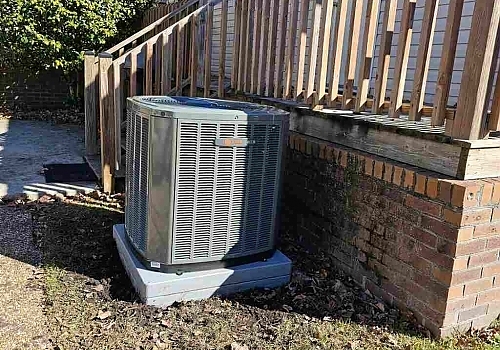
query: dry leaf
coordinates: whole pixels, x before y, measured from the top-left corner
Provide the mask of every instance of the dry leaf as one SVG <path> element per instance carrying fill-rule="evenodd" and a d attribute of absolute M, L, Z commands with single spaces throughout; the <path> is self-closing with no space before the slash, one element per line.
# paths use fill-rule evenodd
<path fill-rule="evenodd" d="M 106 312 L 100 311 L 98 314 L 97 318 L 100 318 L 98 319 L 103 320 L 109 318 L 111 316 L 111 312 L 109 311 L 104 311 Z"/>

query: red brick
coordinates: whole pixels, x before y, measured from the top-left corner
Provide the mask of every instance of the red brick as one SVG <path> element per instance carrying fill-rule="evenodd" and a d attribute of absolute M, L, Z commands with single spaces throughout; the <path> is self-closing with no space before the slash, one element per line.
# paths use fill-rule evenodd
<path fill-rule="evenodd" d="M 496 222 L 498 223 L 491 223 L 480 225 L 475 226 L 474 231 L 474 238 L 481 237 L 497 235 L 500 235 L 500 222 Z"/>
<path fill-rule="evenodd" d="M 438 265 L 442 267 L 452 269 L 454 261 L 453 258 L 437 252 L 437 250 L 428 247 L 423 244 L 419 244 L 417 249 L 418 253 L 421 257 Z"/>
<path fill-rule="evenodd" d="M 421 221 L 421 227 L 430 231 L 437 235 L 438 237 L 442 237 L 454 241 L 457 239 L 458 229 L 447 223 L 439 219 L 423 215 Z"/>
<path fill-rule="evenodd" d="M 437 239 L 435 235 L 419 228 L 414 226 L 410 226 L 406 231 L 408 235 L 427 245 L 431 247 L 436 247 Z"/>
<path fill-rule="evenodd" d="M 463 227 L 465 228 L 460 228 L 458 231 L 457 242 L 462 242 L 470 240 L 473 238 L 474 228 L 475 227 Z"/>
<path fill-rule="evenodd" d="M 415 179 L 414 181 L 415 176 L 415 172 L 407 169 L 405 169 L 404 172 L 404 187 L 408 189 L 413 189 L 414 187 Z"/>
<path fill-rule="evenodd" d="M 492 209 L 490 208 L 482 208 L 484 209 L 479 209 L 471 211 L 464 212 L 462 215 L 461 224 L 462 226 L 469 225 L 473 225 L 477 224 L 490 222 L 492 214 Z"/>
<path fill-rule="evenodd" d="M 430 276 L 431 274 L 432 269 L 434 266 L 431 262 L 421 257 L 417 256 L 414 256 L 408 263 L 422 273 Z"/>
<path fill-rule="evenodd" d="M 333 151 L 333 157 L 334 163 L 339 164 L 339 160 L 340 150 L 336 148 L 334 148 Z"/>
<path fill-rule="evenodd" d="M 436 199 L 438 196 L 438 179 L 428 177 L 427 181 L 426 192 L 427 196 L 432 199 Z"/>
<path fill-rule="evenodd" d="M 383 177 L 384 162 L 376 160 L 374 166 L 374 171 L 373 176 L 379 179 L 382 179 Z"/>
<path fill-rule="evenodd" d="M 443 269 L 439 267 L 434 267 L 432 271 L 432 274 L 435 279 L 443 284 L 448 285 L 449 285 L 450 281 L 451 281 L 452 271 L 449 269 Z"/>
<path fill-rule="evenodd" d="M 469 309 L 475 306 L 476 298 L 475 296 L 467 296 L 467 297 L 456 300 L 452 301 L 454 302 L 449 302 L 446 307 L 446 313 L 453 312 L 466 309 Z"/>
<path fill-rule="evenodd" d="M 481 206 L 485 206 L 491 203 L 491 200 L 494 187 L 493 184 L 485 181 L 482 181 L 483 185 L 483 189 L 482 190 L 480 204 Z"/>
<path fill-rule="evenodd" d="M 425 175 L 419 174 L 417 172 L 416 177 L 415 192 L 416 192 L 420 194 L 425 194 L 426 184 L 427 177 Z"/>
<path fill-rule="evenodd" d="M 457 257 L 467 255 L 483 252 L 486 247 L 486 240 L 484 239 L 476 239 L 474 240 L 469 241 L 462 243 L 458 243 L 456 246 L 456 255 Z"/>
<path fill-rule="evenodd" d="M 470 256 L 469 261 L 468 268 L 474 267 L 481 266 L 497 261 L 498 255 L 498 251 L 487 251 L 489 252 L 485 252 L 473 255 Z"/>
<path fill-rule="evenodd" d="M 500 237 L 495 236 L 488 239 L 487 242 L 486 249 L 496 249 L 500 248 Z"/>
<path fill-rule="evenodd" d="M 427 200 L 416 197 L 408 194 L 405 199 L 405 205 L 409 207 L 413 208 L 423 213 L 438 217 L 441 215 L 442 205 L 437 203 L 431 202 Z"/>
<path fill-rule="evenodd" d="M 322 159 L 326 159 L 326 144 L 324 143 L 320 143 L 319 150 L 319 158 Z"/>
<path fill-rule="evenodd" d="M 486 266 L 483 267 L 482 277 L 489 277 L 497 275 L 500 275 L 500 262 L 497 262 L 497 263 Z"/>
<path fill-rule="evenodd" d="M 477 298 L 477 305 L 481 305 L 493 302 L 498 301 L 500 300 L 500 288 L 494 288 L 496 289 L 491 289 L 480 293 Z"/>
<path fill-rule="evenodd" d="M 326 147 L 325 155 L 328 162 L 333 162 L 334 158 L 334 151 L 333 147 L 329 146 Z"/>
<path fill-rule="evenodd" d="M 298 141 L 299 145 L 299 150 L 301 153 L 305 153 L 306 149 L 306 139 L 302 137 L 299 137 Z"/>
<path fill-rule="evenodd" d="M 456 251 L 456 243 L 455 243 L 443 238 L 439 238 L 436 247 L 437 251 L 441 253 L 445 254 L 451 257 L 455 257 Z"/>
<path fill-rule="evenodd" d="M 493 321 L 497 318 L 496 315 L 491 315 L 489 309 L 488 310 L 488 314 L 472 320 L 472 328 L 475 329 L 481 329 L 489 327 Z"/>
<path fill-rule="evenodd" d="M 349 154 L 347 151 L 341 151 L 340 156 L 340 165 L 345 168 L 348 164 L 348 160 Z"/>
<path fill-rule="evenodd" d="M 453 210 L 446 208 L 444 208 L 443 213 L 443 217 L 445 221 L 456 226 L 461 226 L 462 214 L 462 212 L 457 212 Z"/>
<path fill-rule="evenodd" d="M 364 170 L 365 168 L 365 174 L 369 176 L 373 176 L 373 166 L 374 160 L 368 157 L 365 157 L 365 165 Z"/>
<path fill-rule="evenodd" d="M 385 163 L 383 179 L 384 179 L 384 181 L 391 183 L 392 179 L 393 171 L 393 165 L 386 163 Z"/>
<path fill-rule="evenodd" d="M 448 295 L 448 300 L 451 300 L 464 297 L 463 296 L 464 286 L 463 284 L 460 285 L 452 286 L 449 288 Z"/>
<path fill-rule="evenodd" d="M 458 271 L 467 269 L 468 265 L 469 257 L 467 256 L 463 256 L 465 257 L 456 258 L 454 261 L 453 271 Z"/>
<path fill-rule="evenodd" d="M 453 183 L 446 180 L 439 180 L 439 193 L 438 198 L 444 202 L 447 203 L 451 203 L 451 198 L 452 184 Z"/>
<path fill-rule="evenodd" d="M 465 208 L 478 206 L 479 202 L 480 194 L 481 190 L 481 186 L 479 182 L 469 181 L 462 181 L 453 185 L 452 190 L 451 204 L 458 207 L 463 207 Z"/>
<path fill-rule="evenodd" d="M 403 168 L 402 168 L 398 166 L 394 166 L 393 176 L 392 181 L 396 186 L 400 186 L 402 184 Z"/>
<path fill-rule="evenodd" d="M 492 216 L 491 221 L 493 221 L 500 220 L 500 208 L 495 208 L 494 207 Z"/>
<path fill-rule="evenodd" d="M 492 180 L 494 179 L 490 179 L 494 184 L 494 188 L 492 196 L 491 203 L 495 205 L 500 204 L 500 182 L 498 179 Z"/>
<path fill-rule="evenodd" d="M 481 268 L 473 268 L 475 269 L 470 269 L 462 271 L 454 272 L 452 273 L 451 284 L 452 285 L 457 285 L 462 284 L 479 279 L 481 276 Z"/>
<path fill-rule="evenodd" d="M 481 305 L 470 309 L 466 310 L 460 312 L 459 315 L 458 321 L 460 322 L 473 319 L 486 314 L 488 305 Z"/>
<path fill-rule="evenodd" d="M 491 277 L 489 278 L 484 278 L 479 280 L 468 282 L 466 283 L 464 293 L 465 296 L 478 293 L 484 291 L 488 289 L 491 289 L 492 285 L 492 279 Z"/>

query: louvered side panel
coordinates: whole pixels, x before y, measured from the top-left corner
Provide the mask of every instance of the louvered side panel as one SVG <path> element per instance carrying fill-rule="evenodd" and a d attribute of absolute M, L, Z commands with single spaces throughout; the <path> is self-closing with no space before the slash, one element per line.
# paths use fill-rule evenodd
<path fill-rule="evenodd" d="M 179 128 L 179 143 L 178 147 L 179 151 L 177 175 L 176 202 L 174 231 L 173 254 L 173 260 L 178 262 L 191 259 L 192 238 L 194 233 L 195 215 L 195 201 L 196 195 L 195 191 L 196 181 L 196 174 L 198 143 L 198 123 L 188 123 L 182 122 Z"/>
<path fill-rule="evenodd" d="M 260 249 L 267 247 L 271 244 L 271 238 L 274 233 L 275 208 L 276 204 L 275 198 L 278 194 L 278 170 L 281 147 L 281 126 L 273 125 L 268 127 L 266 145 L 265 170 L 263 174 L 260 204 L 260 212 L 258 241 L 257 248 Z"/>
<path fill-rule="evenodd" d="M 127 109 L 127 116 L 126 139 L 126 187 L 125 220 L 125 226 L 127 230 L 132 227 L 131 226 L 130 218 L 131 214 L 131 204 L 134 202 L 131 199 L 132 193 L 131 188 L 132 176 L 132 155 L 133 132 L 133 117 L 131 112 Z"/>
<path fill-rule="evenodd" d="M 214 223 L 212 238 L 212 256 L 218 256 L 222 257 L 226 254 L 228 247 L 228 242 L 227 240 L 229 228 L 231 195 L 231 180 L 233 171 L 234 149 L 225 147 L 218 147 L 217 178 L 217 185 L 215 189 L 215 200 Z M 230 138 L 235 136 L 235 124 L 220 124 L 217 137 L 224 138 Z"/>
<path fill-rule="evenodd" d="M 198 164 L 197 171 L 196 206 L 195 211 L 196 215 L 195 222 L 195 231 L 193 253 L 193 258 L 208 258 L 210 251 L 211 232 L 212 224 L 212 207 L 214 199 L 214 186 L 216 166 L 215 154 L 216 147 L 214 143 L 217 133 L 217 124 L 212 124 L 202 123 L 200 127 L 200 138 L 199 147 L 197 151 Z"/>

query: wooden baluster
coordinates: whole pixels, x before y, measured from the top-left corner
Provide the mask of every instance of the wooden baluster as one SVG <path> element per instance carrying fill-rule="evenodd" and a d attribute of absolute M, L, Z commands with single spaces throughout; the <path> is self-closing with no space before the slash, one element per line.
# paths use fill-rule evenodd
<path fill-rule="evenodd" d="M 450 135 L 455 138 L 473 140 L 479 139 L 488 135 L 486 119 L 487 106 L 491 92 L 492 82 L 492 68 L 497 57 L 495 53 L 498 36 L 498 31 L 500 19 L 500 1 L 477 0 L 474 9 L 471 28 L 462 78 L 456 113 Z"/>
<path fill-rule="evenodd" d="M 349 0 L 340 0 L 337 7 L 336 22 L 334 36 L 335 48 L 333 52 L 332 63 L 332 75 L 329 88 L 329 101 L 328 105 L 332 107 L 339 96 L 338 91 L 340 80 L 340 73 L 342 65 L 342 57 L 344 41 L 344 36 L 346 27 L 347 15 Z"/>
<path fill-rule="evenodd" d="M 424 103 L 425 91 L 432 48 L 439 0 L 427 0 L 425 6 L 423 19 L 416 65 L 416 69 L 413 81 L 413 89 L 410 104 L 409 120 L 421 120 L 421 113 Z"/>
<path fill-rule="evenodd" d="M 345 80 L 343 88 L 342 105 L 342 109 L 349 109 L 354 106 L 353 101 L 353 93 L 357 62 L 357 58 L 362 17 L 363 9 L 363 0 L 352 0 L 352 4 L 350 28 L 347 55 L 347 62 L 345 76 Z"/>
<path fill-rule="evenodd" d="M 144 89 L 144 95 L 152 95 L 153 76 L 152 72 L 153 64 L 153 44 L 149 42 L 147 42 L 146 47 L 146 49 L 144 57 L 145 62 L 145 66 L 144 72 L 145 70 Z"/>
<path fill-rule="evenodd" d="M 254 2 L 255 8 L 254 13 L 256 14 L 254 18 L 253 25 L 253 39 L 251 69 L 251 79 L 250 92 L 254 94 L 257 92 L 258 79 L 259 65 L 259 51 L 261 39 L 260 36 L 261 32 L 262 20 L 262 15 L 261 17 L 263 2 L 269 0 L 255 0 Z"/>
<path fill-rule="evenodd" d="M 296 85 L 295 98 L 297 101 L 303 92 L 303 87 L 305 75 L 305 58 L 306 54 L 307 34 L 307 25 L 309 10 L 309 0 L 301 0 L 300 15 L 299 33 L 298 54 L 298 59 L 297 78 Z"/>
<path fill-rule="evenodd" d="M 98 71 L 99 66 L 93 51 L 85 51 L 84 62 L 84 99 L 85 103 L 84 107 L 85 111 L 85 150 L 87 155 L 94 155 L 98 153 L 98 146 L 97 142 L 98 138 L 97 131 L 97 111 L 98 107 L 97 103 Z"/>
<path fill-rule="evenodd" d="M 283 84 L 282 86 L 283 76 L 283 68 L 285 56 L 285 46 L 287 30 L 288 10 L 288 1 L 284 0 L 281 0 L 279 6 L 282 10 L 280 13 L 279 21 L 277 21 L 281 23 L 281 28 L 277 51 L 277 59 L 275 76 L 274 85 L 274 97 L 277 98 L 282 96 L 282 92 Z"/>
<path fill-rule="evenodd" d="M 241 38 L 240 28 L 241 12 L 242 8 L 241 5 L 241 1 L 237 0 L 239 1 L 235 1 L 235 9 L 234 32 L 235 30 L 232 50 L 232 60 L 231 83 L 231 88 L 235 91 L 237 88 L 238 75 L 239 61 L 239 55 L 240 49 L 239 49 Z"/>
<path fill-rule="evenodd" d="M 176 95 L 181 96 L 182 94 L 182 82 L 184 67 L 184 54 L 185 24 L 181 23 L 177 28 L 177 44 L 176 67 Z"/>
<path fill-rule="evenodd" d="M 382 34 L 380 45 L 375 84 L 375 91 L 373 100 L 372 113 L 379 114 L 384 107 L 386 94 L 387 84 L 391 54 L 392 41 L 394 33 L 397 4 L 397 0 L 385 0 L 385 6 L 383 23 Z"/>
<path fill-rule="evenodd" d="M 161 91 L 162 95 L 166 95 L 170 93 L 172 88 L 171 86 L 172 72 L 172 65 L 173 37 L 173 33 L 163 33 L 161 37 L 162 39 L 162 65 L 161 63 L 162 69 L 162 89 Z"/>
<path fill-rule="evenodd" d="M 268 53 L 267 46 L 267 34 L 268 28 L 265 24 L 269 22 L 270 10 L 270 0 L 263 0 L 262 22 L 261 29 L 259 51 L 259 67 L 257 83 L 257 89 L 256 91 L 257 95 L 262 95 L 265 83 L 266 70 L 267 54 Z"/>
<path fill-rule="evenodd" d="M 246 32 L 245 39 L 245 49 L 246 47 L 245 60 L 243 70 L 243 75 L 242 90 L 249 93 L 251 85 L 251 67 L 252 55 L 250 51 L 252 46 L 251 36 L 250 33 L 251 33 L 252 19 L 255 20 L 255 11 L 254 4 L 257 0 L 247 0 L 247 12 L 245 30 L 246 28 L 245 34 Z"/>
<path fill-rule="evenodd" d="M 247 46 L 246 47 L 247 42 L 248 30 L 247 26 L 248 22 L 247 20 L 248 16 L 248 4 L 249 0 L 238 0 L 242 2 L 242 8 L 240 21 L 240 40 L 238 57 L 238 72 L 237 91 L 243 91 L 244 82 L 246 77 L 245 73 L 246 57 L 248 53 Z"/>
<path fill-rule="evenodd" d="M 360 112 L 364 107 L 367 101 L 370 81 L 370 71 L 372 67 L 375 40 L 376 38 L 378 12 L 379 13 L 380 0 L 368 0 L 367 5 L 367 10 L 365 20 L 365 27 L 362 46 L 361 49 L 361 66 L 359 72 L 358 89 L 355 110 L 356 112 Z"/>
<path fill-rule="evenodd" d="M 294 62 L 294 56 L 297 34 L 298 10 L 298 1 L 293 0 L 295 1 L 291 1 L 291 9 L 290 28 L 287 35 L 287 42 L 285 58 L 285 73 L 284 86 L 283 97 L 286 99 L 291 98 L 292 78 Z"/>
<path fill-rule="evenodd" d="M 198 62 L 198 45 L 199 47 L 198 38 L 198 26 L 199 18 L 197 15 L 193 15 L 190 20 L 191 24 L 191 28 L 190 63 L 189 68 L 190 66 L 190 72 L 189 76 L 190 80 L 190 91 L 189 93 L 191 97 L 196 97 L 197 93 L 197 84 Z"/>
<path fill-rule="evenodd" d="M 318 53 L 319 61 L 318 65 L 320 70 L 318 80 L 318 87 L 316 96 L 316 100 L 314 102 L 314 106 L 322 100 L 326 93 L 326 86 L 328 70 L 328 63 L 330 43 L 331 28 L 332 24 L 334 2 L 329 0 L 325 0 L 326 4 L 323 6 L 322 17 L 320 27 L 321 29 L 319 43 L 320 41 L 319 51 Z"/>
<path fill-rule="evenodd" d="M 391 96 L 391 103 L 389 111 L 389 117 L 394 118 L 399 118 L 401 111 L 404 89 L 406 78 L 408 61 L 413 28 L 413 23 L 416 1 L 417 0 L 405 0 L 403 10 L 397 50 L 396 63 L 394 71 L 393 84 Z"/>
<path fill-rule="evenodd" d="M 115 135 L 114 139 L 115 145 L 114 144 L 115 158 L 115 170 L 122 170 L 121 157 L 121 125 L 123 118 L 123 106 L 122 101 L 124 90 L 123 92 L 123 87 L 121 73 L 121 66 L 118 62 L 113 62 L 113 86 L 114 118 L 114 125 Z"/>
<path fill-rule="evenodd" d="M 490 117 L 488 123 L 488 130 L 496 131 L 500 131 L 500 74 L 498 74 L 496 80 L 491 109 Z M 493 69 L 497 67 L 495 63 L 492 67 L 492 77 L 494 74 Z M 494 62 L 498 61 L 498 52 L 497 53 L 497 58 Z M 499 35 L 500 38 L 500 32 Z M 498 41 L 497 44 L 498 46 Z M 497 50 L 498 51 L 498 47 Z"/>
<path fill-rule="evenodd" d="M 318 1 L 319 2 L 313 3 L 313 15 L 312 30 L 308 67 L 309 69 L 307 85 L 305 90 L 304 99 L 307 103 L 312 96 L 314 92 L 314 87 L 316 72 L 316 68 L 318 55 L 318 51 L 320 31 L 322 8 L 322 3 Z"/>
<path fill-rule="evenodd" d="M 112 55 L 107 53 L 99 53 L 99 78 L 100 88 L 99 95 L 100 117 L 101 139 L 101 151 L 102 179 L 104 192 L 111 193 L 114 189 L 115 157 L 115 139 L 114 106 L 113 90 L 114 86 L 113 82 Z"/>
<path fill-rule="evenodd" d="M 137 53 L 131 51 L 130 56 L 130 76 L 129 91 L 129 95 L 132 97 L 137 95 Z"/>
<path fill-rule="evenodd" d="M 464 0 L 450 0 L 448 7 L 448 16 L 444 36 L 444 40 L 442 48 L 442 53 L 437 84 L 434 99 L 432 117 L 431 122 L 433 126 L 440 126 L 444 124 L 450 89 L 456 53 L 457 44 L 460 30 L 460 26 L 464 4 Z"/>
<path fill-rule="evenodd" d="M 273 85 L 274 79 L 275 68 L 276 60 L 276 48 L 277 30 L 277 26 L 279 7 L 279 0 L 272 0 L 270 16 L 269 25 L 269 30 L 267 34 L 268 38 L 268 48 L 266 68 L 266 77 L 265 96 L 272 96 L 274 89 Z"/>
<path fill-rule="evenodd" d="M 155 85 L 154 94 L 159 95 L 160 95 L 161 91 L 161 87 L 162 67 L 162 56 L 163 52 L 162 47 L 162 35 L 159 35 L 155 43 Z"/>
<path fill-rule="evenodd" d="M 225 78 L 226 62 L 227 40 L 227 34 L 228 0 L 222 0 L 221 26 L 220 47 L 219 69 L 218 84 L 218 97 L 222 98 L 225 94 Z"/>
<path fill-rule="evenodd" d="M 205 40 L 204 47 L 205 45 L 204 60 L 204 97 L 210 97 L 211 76 L 212 46 L 212 39 L 213 17 L 214 7 L 211 3 L 208 8 L 207 20 L 205 34 Z"/>

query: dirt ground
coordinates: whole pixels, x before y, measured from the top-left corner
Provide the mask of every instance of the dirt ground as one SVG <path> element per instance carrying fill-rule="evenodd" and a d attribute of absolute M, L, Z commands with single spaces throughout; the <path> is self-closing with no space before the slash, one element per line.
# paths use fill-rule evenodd
<path fill-rule="evenodd" d="M 305 254 L 292 237 L 281 236 L 280 249 L 293 260 L 294 268 L 291 284 L 276 290 L 256 290 L 225 298 L 215 297 L 205 301 L 182 303 L 163 309 L 141 305 L 121 264 L 112 236 L 112 225 L 124 221 L 120 197 L 112 198 L 96 195 L 62 200 L 46 199 L 41 202 L 19 205 L 33 217 L 33 234 L 42 254 L 43 277 L 40 284 L 44 291 L 44 315 L 46 319 L 46 338 L 52 349 L 224 349 L 239 350 L 262 349 L 500 349 L 500 337 L 496 329 L 451 338 L 438 342 L 429 338 L 425 330 L 415 325 L 412 315 L 403 314 L 357 287 L 349 277 L 339 273 L 327 256 L 319 254 Z"/>

